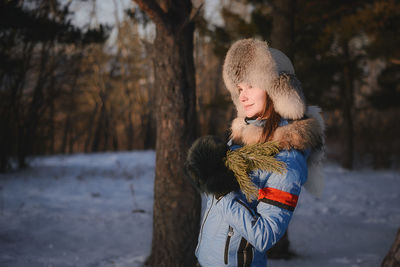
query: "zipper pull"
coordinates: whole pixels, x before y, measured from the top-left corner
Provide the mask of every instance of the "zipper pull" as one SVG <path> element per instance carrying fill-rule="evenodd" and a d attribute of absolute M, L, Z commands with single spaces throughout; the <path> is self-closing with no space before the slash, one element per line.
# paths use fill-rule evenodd
<path fill-rule="evenodd" d="M 231 238 L 234 233 L 233 230 L 233 226 L 232 228 L 229 224 L 229 229 L 227 235 L 225 246 L 224 257 L 224 262 L 227 266 L 228 262 L 229 246 Z"/>
<path fill-rule="evenodd" d="M 230 225 L 229 227 L 228 236 L 233 236 L 234 232 L 232 227 Z"/>

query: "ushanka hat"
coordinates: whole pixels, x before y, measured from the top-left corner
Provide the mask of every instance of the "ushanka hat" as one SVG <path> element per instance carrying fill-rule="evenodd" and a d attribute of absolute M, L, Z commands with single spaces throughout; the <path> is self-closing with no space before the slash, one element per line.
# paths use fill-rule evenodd
<path fill-rule="evenodd" d="M 243 108 L 239 103 L 239 97 L 238 84 L 243 82 L 249 85 L 265 90 L 273 102 L 275 111 L 284 118 L 295 120 L 303 117 L 306 109 L 306 106 L 300 83 L 296 77 L 293 65 L 289 58 L 285 54 L 278 50 L 268 46 L 267 42 L 253 39 L 245 39 L 235 42 L 229 49 L 226 56 L 223 68 L 223 77 L 226 87 L 230 91 L 232 99 L 238 111 L 238 117 L 245 117 Z"/>

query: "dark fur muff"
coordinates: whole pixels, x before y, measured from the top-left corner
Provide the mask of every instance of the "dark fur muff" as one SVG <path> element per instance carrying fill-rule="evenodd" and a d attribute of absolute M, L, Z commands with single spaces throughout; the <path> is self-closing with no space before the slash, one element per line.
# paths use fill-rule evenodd
<path fill-rule="evenodd" d="M 205 136 L 197 139 L 193 144 L 189 150 L 188 153 L 184 168 L 186 175 L 199 191 L 213 194 L 217 196 L 220 196 L 239 189 L 239 186 L 232 171 L 225 166 L 225 161 L 226 153 L 229 148 L 222 140 L 215 136 Z"/>

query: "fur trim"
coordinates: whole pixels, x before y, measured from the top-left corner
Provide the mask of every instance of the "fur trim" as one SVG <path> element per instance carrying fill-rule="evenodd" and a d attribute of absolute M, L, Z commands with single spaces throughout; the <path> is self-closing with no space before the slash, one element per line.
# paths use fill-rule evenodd
<path fill-rule="evenodd" d="M 244 111 L 239 102 L 238 84 L 244 82 L 258 88 L 265 90 L 272 100 L 276 111 L 284 118 L 289 119 L 299 119 L 304 116 L 305 108 L 305 101 L 302 92 L 301 85 L 295 76 L 293 66 L 290 61 L 283 53 L 278 50 L 270 48 L 266 42 L 252 39 L 245 39 L 235 42 L 228 51 L 225 60 L 223 68 L 223 77 L 226 87 L 230 91 L 232 99 L 238 111 L 238 117 L 244 117 Z"/>
<path fill-rule="evenodd" d="M 252 124 L 246 124 L 245 119 L 245 118 L 241 117 L 243 118 L 237 117 L 239 118 L 234 119 L 232 123 L 231 132 L 231 137 L 234 141 L 238 143 L 242 143 L 246 145 L 250 145 L 254 144 L 259 143 L 262 133 L 262 128 L 259 127 Z"/>
<path fill-rule="evenodd" d="M 271 89 L 267 93 L 271 98 L 274 104 L 274 108 L 276 112 L 280 114 L 284 118 L 295 119 L 299 119 L 303 117 L 305 112 L 305 99 L 303 95 L 301 84 L 295 75 L 281 73 L 279 77 L 275 82 Z"/>
<path fill-rule="evenodd" d="M 325 158 L 325 154 L 323 150 L 319 150 L 317 151 L 313 151 L 308 159 L 308 176 L 307 181 L 304 186 L 308 192 L 309 192 L 316 197 L 319 198 L 321 197 L 325 183 L 325 178 L 323 170 L 323 161 Z"/>
<path fill-rule="evenodd" d="M 307 116 L 313 119 L 318 122 L 320 130 L 320 135 L 321 145 L 314 148 L 311 152 L 307 162 L 308 164 L 308 177 L 307 181 L 304 186 L 308 192 L 319 198 L 322 194 L 325 183 L 323 168 L 323 162 L 325 158 L 325 138 L 324 134 L 325 130 L 325 125 L 322 116 L 320 115 L 321 109 L 315 106 L 310 106 L 307 110 Z"/>
<path fill-rule="evenodd" d="M 301 150 L 312 149 L 317 149 L 323 146 L 323 132 L 324 130 L 323 121 L 315 117 L 316 115 L 309 112 L 315 109 L 319 110 L 319 108 L 310 106 L 307 111 L 305 119 L 291 121 L 288 125 L 282 126 L 276 129 L 271 141 L 278 142 L 280 149 L 296 149 Z M 231 132 L 231 138 L 235 141 L 247 145 L 261 142 L 263 128 L 251 124 L 247 124 L 244 117 L 238 117 L 232 121 Z"/>
<path fill-rule="evenodd" d="M 308 168 L 309 172 L 307 181 L 305 187 L 309 192 L 318 197 L 321 195 L 324 183 L 322 165 L 322 161 L 324 158 L 324 146 L 325 142 L 324 135 L 325 126 L 321 115 L 320 114 L 321 111 L 319 107 L 313 106 L 309 106 L 307 109 L 305 118 L 298 120 L 292 121 L 287 125 L 279 127 L 276 129 L 271 141 L 278 142 L 280 149 L 294 149 L 303 150 L 312 149 L 308 161 Z M 262 128 L 251 124 L 246 124 L 244 118 L 239 118 L 239 117 L 233 120 L 231 130 L 231 138 L 236 142 L 246 145 L 258 143 L 260 142 L 262 135 Z"/>
<path fill-rule="evenodd" d="M 292 122 L 285 126 L 279 127 L 276 130 L 272 138 L 273 141 L 279 142 L 282 149 L 296 149 L 300 150 L 313 149 L 319 149 L 323 144 L 322 129 L 317 119 L 310 117 L 301 120 L 297 120 Z"/>

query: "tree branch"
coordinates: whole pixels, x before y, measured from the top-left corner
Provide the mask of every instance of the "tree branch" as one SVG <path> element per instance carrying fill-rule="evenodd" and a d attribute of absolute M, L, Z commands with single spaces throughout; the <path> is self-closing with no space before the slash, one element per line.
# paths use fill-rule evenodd
<path fill-rule="evenodd" d="M 159 26 L 163 27 L 168 30 L 170 27 L 167 19 L 166 14 L 161 8 L 159 4 L 153 0 L 133 0 L 149 17 L 157 26 Z"/>
<path fill-rule="evenodd" d="M 200 11 L 202 10 L 204 5 L 204 0 L 199 6 L 198 8 L 193 8 L 191 13 L 190 16 L 190 21 L 194 21 L 199 15 Z"/>
<path fill-rule="evenodd" d="M 200 12 L 203 9 L 204 3 L 203 1 L 199 6 L 198 8 L 192 8 L 189 18 L 188 16 L 179 28 L 178 31 L 179 32 L 180 32 L 190 23 L 194 23 L 196 18 L 199 16 Z"/>

